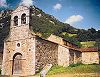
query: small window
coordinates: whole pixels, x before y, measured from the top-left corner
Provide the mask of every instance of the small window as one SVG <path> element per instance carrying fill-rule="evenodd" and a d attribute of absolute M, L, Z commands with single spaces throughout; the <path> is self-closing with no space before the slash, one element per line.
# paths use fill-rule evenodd
<path fill-rule="evenodd" d="M 17 26 L 18 24 L 18 16 L 15 16 L 14 19 L 14 26 Z"/>
<path fill-rule="evenodd" d="M 21 24 L 26 24 L 26 14 L 22 14 L 21 19 Z"/>
<path fill-rule="evenodd" d="M 17 46 L 20 47 L 20 43 L 18 43 Z"/>

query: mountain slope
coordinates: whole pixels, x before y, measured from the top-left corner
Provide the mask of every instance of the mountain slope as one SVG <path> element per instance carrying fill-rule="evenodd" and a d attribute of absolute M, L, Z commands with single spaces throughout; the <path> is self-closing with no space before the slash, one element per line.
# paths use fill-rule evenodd
<path fill-rule="evenodd" d="M 41 32 L 44 36 L 46 33 L 46 37 L 47 36 L 53 33 L 58 34 L 56 33 L 63 32 L 61 31 L 65 28 L 63 27 L 69 27 L 74 28 L 72 27 L 68 24 L 65 24 L 61 22 L 54 17 L 48 14 L 46 14 L 41 10 L 38 8 L 35 7 L 35 6 L 30 8 L 32 9 L 30 10 L 31 14 L 30 25 L 31 25 L 34 32 Z"/>
<path fill-rule="evenodd" d="M 31 6 L 30 9 L 30 27 L 32 31 L 33 29 L 33 33 L 34 32 L 38 35 L 44 38 L 46 38 L 52 34 L 54 34 L 58 36 L 62 37 L 68 41 L 73 42 L 71 43 L 79 44 L 80 41 L 100 41 L 100 30 L 97 31 L 93 28 L 87 30 L 81 29 L 77 29 L 73 27 L 68 24 L 63 23 L 56 19 L 54 16 L 47 14 L 40 9 L 34 6 Z M 1 47 L 3 45 L 3 41 L 7 36 L 9 33 L 10 26 L 10 22 L 11 14 L 12 10 L 5 10 L 1 15 L 0 13 L 1 18 L 0 16 L 0 43 Z"/>

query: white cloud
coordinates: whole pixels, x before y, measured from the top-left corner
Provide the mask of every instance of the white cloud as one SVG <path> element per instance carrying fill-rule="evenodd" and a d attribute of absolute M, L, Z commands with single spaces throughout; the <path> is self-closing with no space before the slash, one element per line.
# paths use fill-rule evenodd
<path fill-rule="evenodd" d="M 20 4 L 24 5 L 29 7 L 29 6 L 33 5 L 33 0 L 21 0 L 21 3 Z"/>
<path fill-rule="evenodd" d="M 79 15 L 73 15 L 71 16 L 64 22 L 72 25 L 83 20 L 84 19 L 83 16 Z"/>
<path fill-rule="evenodd" d="M 0 0 L 0 7 L 7 7 L 8 6 L 6 0 Z"/>
<path fill-rule="evenodd" d="M 54 10 L 60 10 L 62 7 L 63 6 L 59 3 L 57 3 L 57 4 L 53 6 Z"/>

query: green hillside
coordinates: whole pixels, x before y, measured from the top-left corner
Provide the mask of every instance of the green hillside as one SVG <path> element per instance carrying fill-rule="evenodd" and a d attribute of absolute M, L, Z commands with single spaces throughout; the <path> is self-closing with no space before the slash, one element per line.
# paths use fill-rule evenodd
<path fill-rule="evenodd" d="M 100 41 L 100 30 L 97 31 L 93 28 L 86 30 L 82 29 L 78 29 L 73 27 L 68 24 L 61 22 L 53 16 L 48 14 L 47 14 L 40 9 L 34 6 L 31 6 L 30 9 L 30 29 L 37 34 L 44 38 L 46 38 L 50 36 L 52 34 L 54 34 L 63 38 L 66 40 L 79 45 L 80 42 L 89 41 Z M 13 10 L 5 10 L 2 14 L 0 18 L 0 46 L 3 46 L 3 41 L 7 36 L 9 33 L 10 28 L 10 24 L 11 12 Z"/>

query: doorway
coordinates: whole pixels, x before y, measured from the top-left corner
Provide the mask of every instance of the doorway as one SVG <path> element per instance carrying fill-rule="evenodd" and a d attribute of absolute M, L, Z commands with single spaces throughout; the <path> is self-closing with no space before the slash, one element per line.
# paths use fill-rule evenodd
<path fill-rule="evenodd" d="M 13 75 L 18 75 L 22 73 L 22 54 L 18 53 L 16 53 L 15 55 L 14 53 L 13 59 L 12 72 Z"/>

